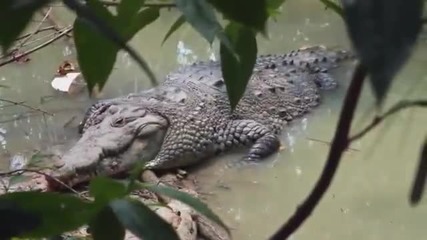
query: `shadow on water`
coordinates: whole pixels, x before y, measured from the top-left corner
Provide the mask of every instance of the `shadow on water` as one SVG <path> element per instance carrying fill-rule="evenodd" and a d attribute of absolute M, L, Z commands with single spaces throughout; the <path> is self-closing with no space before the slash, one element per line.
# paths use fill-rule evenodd
<path fill-rule="evenodd" d="M 427 232 L 424 225 L 427 208 L 424 204 L 412 209 L 408 203 L 408 194 L 420 151 L 420 146 L 426 135 L 427 112 L 416 109 L 411 109 L 390 118 L 380 127 L 352 145 L 350 150 L 346 152 L 341 166 L 330 190 L 312 216 L 293 238 L 298 240 L 319 239 L 424 239 Z M 227 170 L 224 166 L 226 161 L 241 155 L 230 154 L 217 159 L 198 171 L 200 181 L 208 203 L 233 229 L 234 239 L 265 239 L 289 216 L 306 196 L 316 181 L 323 166 L 335 128 L 349 72 L 339 74 L 342 87 L 337 91 L 325 94 L 322 105 L 309 114 L 288 126 L 282 137 L 284 149 L 259 166 Z M 75 58 L 75 52 L 72 46 L 60 42 L 31 55 L 31 62 L 21 65 L 13 64 L 0 68 L 0 84 L 9 85 L 8 89 L 0 88 L 0 97 L 17 101 L 25 101 L 28 105 L 37 106 L 49 112 L 55 112 L 55 117 L 32 112 L 28 117 L 28 109 L 15 106 L 0 109 L 0 143 L 1 155 L 0 163 L 3 168 L 7 166 L 10 155 L 30 153 L 34 149 L 42 149 L 58 144 L 68 144 L 77 139 L 76 127 L 84 111 L 92 101 L 84 94 L 76 96 L 59 95 L 51 89 L 50 82 L 58 66 L 62 61 Z M 321 44 L 346 48 L 349 44 L 342 21 L 330 11 L 325 11 L 320 1 L 300 0 L 286 1 L 282 14 L 269 24 L 270 39 L 259 38 L 259 53 L 280 53 L 306 45 Z M 202 60 L 218 58 L 218 47 L 216 42 L 212 48 L 189 27 L 184 27 L 175 33 L 164 45 L 160 46 L 163 37 L 177 16 L 176 12 L 165 11 L 163 16 L 133 39 L 132 44 L 147 60 L 157 76 L 162 77 L 180 65 Z M 420 42 L 411 61 L 398 76 L 386 102 L 388 107 L 402 99 L 424 97 L 427 90 L 427 73 L 425 69 L 427 50 L 425 42 Z M 114 97 L 148 88 L 149 84 L 144 74 L 126 54 L 121 53 L 102 97 Z M 367 84 L 357 111 L 353 134 L 365 126 L 373 116 L 373 97 Z M 56 95 L 53 100 L 40 104 L 41 97 Z"/>

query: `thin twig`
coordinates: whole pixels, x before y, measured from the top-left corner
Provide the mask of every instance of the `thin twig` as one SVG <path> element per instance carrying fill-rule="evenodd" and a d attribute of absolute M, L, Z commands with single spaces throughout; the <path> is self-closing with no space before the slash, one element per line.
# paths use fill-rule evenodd
<path fill-rule="evenodd" d="M 39 108 L 33 107 L 22 102 L 16 102 L 11 100 L 0 98 L 0 102 L 1 101 L 16 105 L 17 106 L 22 106 L 35 111 L 52 116 L 55 114 L 50 113 Z M 10 106 L 9 104 L 8 106 Z"/>
<path fill-rule="evenodd" d="M 52 9 L 53 8 L 49 8 L 49 9 L 44 15 L 43 19 L 39 22 L 34 31 L 33 31 L 25 38 L 22 41 L 17 48 L 19 49 L 20 48 L 30 39 L 38 32 L 42 25 L 45 21 L 49 15 Z"/>
<path fill-rule="evenodd" d="M 72 26 L 68 26 L 70 27 L 64 28 L 62 32 L 55 37 L 33 48 L 21 54 L 18 54 L 14 56 L 7 60 L 0 63 L 0 67 L 13 62 L 20 58 L 30 54 L 47 46 L 56 41 L 67 34 L 68 33 L 72 31 Z"/>
<path fill-rule="evenodd" d="M 273 240 L 281 240 L 286 239 L 298 229 L 302 224 L 311 214 L 329 187 L 337 170 L 344 151 L 348 146 L 349 142 L 348 135 L 353 117 L 366 75 L 366 70 L 360 63 L 356 68 L 349 88 L 346 95 L 333 141 L 329 153 L 328 158 L 321 175 L 315 186 L 307 198 L 297 209 L 293 216 L 291 216 L 287 222 L 279 228 L 277 232 L 269 239 Z"/>
<path fill-rule="evenodd" d="M 40 28 L 35 32 L 36 34 L 39 33 L 46 31 L 52 30 L 56 30 L 55 27 L 56 26 L 49 26 L 47 27 Z M 29 33 L 21 36 L 16 39 L 16 40 L 20 40 L 25 38 L 29 36 L 31 34 L 33 34 L 33 32 L 31 33 Z"/>
<path fill-rule="evenodd" d="M 332 143 L 324 140 L 308 137 L 307 138 L 307 139 L 313 141 L 322 143 L 330 146 L 331 144 Z M 361 150 L 357 149 L 354 148 L 349 147 L 344 150 L 346 151 L 359 151 Z"/>
<path fill-rule="evenodd" d="M 60 32 L 63 27 L 62 25 L 61 27 L 61 25 L 57 23 L 57 21 L 53 15 L 54 15 L 54 12 L 52 12 L 52 13 L 48 15 L 47 19 L 50 23 L 54 27 L 56 31 Z M 73 36 L 69 33 L 67 33 L 66 36 L 70 38 L 71 37 Z M 44 12 L 44 10 L 41 11 Z M 50 7 L 52 7 L 51 5 Z"/>
<path fill-rule="evenodd" d="M 375 117 L 371 123 L 366 127 L 358 133 L 351 137 L 349 140 L 351 142 L 361 138 L 362 137 L 378 125 L 388 117 L 391 115 L 396 113 L 407 108 L 418 106 L 416 107 L 427 107 L 427 100 L 405 100 L 398 103 L 392 107 L 384 114 L 380 116 Z"/>

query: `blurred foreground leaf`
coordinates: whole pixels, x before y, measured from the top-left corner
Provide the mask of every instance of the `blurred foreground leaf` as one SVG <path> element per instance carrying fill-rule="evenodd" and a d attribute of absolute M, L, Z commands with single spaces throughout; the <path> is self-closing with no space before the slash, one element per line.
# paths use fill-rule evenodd
<path fill-rule="evenodd" d="M 230 232 L 228 228 L 221 220 L 206 204 L 202 202 L 198 199 L 184 192 L 176 190 L 172 188 L 164 186 L 149 184 L 140 184 L 141 187 L 149 190 L 158 194 L 163 195 L 178 200 L 194 209 L 196 211 L 205 216 L 216 223 L 221 226 L 230 234 Z"/>
<path fill-rule="evenodd" d="M 377 99 L 377 104 L 381 105 L 383 99 L 387 92 L 394 77 L 402 67 L 410 55 L 419 33 L 422 25 L 421 22 L 424 0 L 379 0 L 375 1 L 355 0 L 341 0 L 345 15 L 345 20 L 350 37 L 362 63 L 367 68 L 370 75 L 370 81 Z"/>
<path fill-rule="evenodd" d="M 231 53 L 228 48 L 221 44 L 220 47 L 221 67 L 231 107 L 234 109 L 243 95 L 245 91 L 248 82 L 252 74 L 254 65 L 255 65 L 257 54 L 257 45 L 255 33 L 251 30 L 245 27 L 235 23 L 230 23 L 226 28 L 226 33 L 232 44 L 232 45 L 238 55 L 236 56 Z"/>
<path fill-rule="evenodd" d="M 25 29 L 35 12 L 50 2 L 49 0 L 39 0 L 35 1 L 21 0 L 0 0 L 0 44 L 2 48 L 3 52 L 6 52 L 21 32 Z"/>
<path fill-rule="evenodd" d="M 19 209 L 20 216 L 28 216 L 27 220 L 25 219 L 21 219 L 23 228 L 30 226 L 32 227 L 28 229 L 20 229 L 25 231 L 21 236 L 24 237 L 32 237 L 36 238 L 56 235 L 64 232 L 73 230 L 87 223 L 96 211 L 92 204 L 86 202 L 76 197 L 58 193 L 48 192 L 17 192 L 13 193 L 8 193 L 0 196 L 0 205 L 5 206 L 12 203 L 15 209 Z M 0 214 L 0 223 L 5 224 L 11 220 L 9 214 Z M 15 226 L 15 229 L 21 225 L 21 222 Z"/>
<path fill-rule="evenodd" d="M 134 200 L 126 199 L 118 199 L 120 200 L 115 200 L 110 203 L 110 206 L 117 218 L 125 228 L 129 230 L 134 234 L 141 239 L 148 240 L 166 239 L 171 240 L 177 240 L 179 239 L 175 231 L 170 224 L 166 222 L 158 215 L 153 211 L 142 203 Z"/>
<path fill-rule="evenodd" d="M 115 215 L 110 206 L 106 206 L 101 210 L 99 212 L 90 223 L 89 226 L 91 234 L 94 240 L 106 240 L 104 239 L 119 240 L 124 239 L 125 234 L 125 230 Z"/>

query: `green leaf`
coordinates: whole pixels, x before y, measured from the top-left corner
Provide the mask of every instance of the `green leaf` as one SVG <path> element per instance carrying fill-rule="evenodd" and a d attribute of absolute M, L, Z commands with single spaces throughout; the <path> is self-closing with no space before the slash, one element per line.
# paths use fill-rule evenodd
<path fill-rule="evenodd" d="M 239 23 L 249 28 L 251 28 L 264 33 L 265 28 L 268 18 L 268 13 L 267 4 L 266 0 L 236 0 L 232 1 L 216 0 L 208 0 L 212 5 L 222 13 L 223 13 L 225 17 L 231 20 Z"/>
<path fill-rule="evenodd" d="M 272 9 L 277 9 L 282 6 L 285 1 L 286 0 L 267 0 L 266 5 L 267 3 L 267 8 Z"/>
<path fill-rule="evenodd" d="M 120 198 L 124 197 L 128 193 L 127 189 L 127 182 L 124 181 L 114 180 L 110 178 L 104 177 L 96 177 L 90 182 L 89 189 L 89 193 L 93 196 L 95 197 L 95 201 L 105 203 L 117 198 Z"/>
<path fill-rule="evenodd" d="M 9 239 L 11 238 L 33 230 L 41 225 L 42 219 L 37 215 L 24 210 L 18 206 L 12 201 L 0 200 L 0 218 L 1 222 L 0 227 L 0 239 Z"/>
<path fill-rule="evenodd" d="M 332 10 L 343 18 L 344 17 L 343 14 L 343 10 L 338 4 L 333 1 L 329 0 L 320 0 L 325 6 L 327 8 L 333 9 Z"/>
<path fill-rule="evenodd" d="M 74 40 L 77 51 L 77 57 L 80 68 L 90 91 L 90 93 L 97 84 L 101 90 L 106 82 L 112 70 L 115 63 L 119 47 L 106 38 L 100 33 L 93 30 L 90 24 L 82 18 L 78 17 L 74 23 Z M 112 27 L 114 26 L 114 17 L 104 6 L 97 1 L 88 1 L 88 3 L 96 14 Z"/>
<path fill-rule="evenodd" d="M 186 22 L 185 18 L 182 14 L 173 24 L 166 34 L 163 40 L 161 45 L 163 45 L 168 38 L 177 30 Z"/>
<path fill-rule="evenodd" d="M 8 88 L 6 89 L 10 88 L 10 86 L 2 84 L 0 84 L 0 88 Z M 1 32 L 1 28 L 0 30 Z M 1 33 L 0 32 L 0 34 L 1 34 Z"/>
<path fill-rule="evenodd" d="M 180 201 L 185 204 L 191 207 L 198 212 L 216 223 L 221 226 L 226 230 L 229 235 L 230 233 L 229 229 L 221 220 L 206 204 L 202 202 L 198 199 L 184 192 L 176 190 L 172 188 L 164 186 L 159 185 L 147 184 L 140 183 L 139 186 L 155 193 L 173 198 Z"/>
<path fill-rule="evenodd" d="M 254 65 L 255 65 L 257 53 L 257 46 L 256 37 L 253 31 L 243 26 L 231 22 L 226 29 L 226 33 L 232 44 L 237 54 L 238 58 L 237 58 L 230 52 L 228 48 L 221 44 L 220 47 L 221 67 L 223 76 L 226 86 L 231 108 L 234 109 L 243 95 L 245 91 L 248 82 L 252 74 Z"/>
<path fill-rule="evenodd" d="M 411 54 L 412 50 L 422 26 L 421 21 L 424 4 L 424 0 L 380 0 L 376 1 L 352 0 L 343 0 L 342 4 L 344 11 L 345 20 L 350 37 L 358 53 L 360 61 L 368 70 L 370 77 L 370 81 L 377 100 L 377 105 L 382 105 L 383 99 L 387 93 L 394 77 L 405 63 Z"/>
<path fill-rule="evenodd" d="M 218 32 L 222 31 L 222 27 L 218 22 L 215 15 L 213 9 L 206 0 L 176 0 L 177 7 L 181 11 L 185 18 L 187 22 L 189 22 L 193 27 L 196 31 L 197 30 L 211 45 Z"/>
<path fill-rule="evenodd" d="M 119 26 L 125 30 L 123 34 L 125 37 L 127 41 L 134 37 L 134 35 L 144 28 L 146 26 L 150 24 L 156 20 L 160 15 L 159 8 L 154 7 L 150 7 L 143 10 L 135 15 L 132 19 L 128 26 Z"/>
<path fill-rule="evenodd" d="M 410 203 L 413 205 L 417 205 L 420 201 L 425 190 L 425 187 L 427 179 L 427 136 L 423 144 L 420 156 L 417 172 L 415 176 L 411 192 L 410 199 Z"/>
<path fill-rule="evenodd" d="M 285 0 L 267 0 L 267 11 L 270 17 L 274 17 L 280 14 L 280 11 L 279 13 L 278 8 L 282 6 Z"/>
<path fill-rule="evenodd" d="M 138 237 L 145 240 L 162 239 L 178 240 L 178 236 L 172 226 L 166 222 L 159 216 L 149 208 L 140 202 L 134 200 L 126 199 L 118 199 L 120 200 L 115 200 L 110 203 L 112 209 L 118 219 L 125 228 L 129 230 Z"/>
<path fill-rule="evenodd" d="M 25 237 L 46 237 L 63 233 L 64 232 L 73 230 L 89 222 L 92 216 L 96 213 L 96 209 L 92 207 L 93 205 L 82 200 L 76 197 L 58 193 L 48 192 L 16 192 L 14 193 L 10 193 L 0 196 L 0 203 L 13 203 L 15 207 L 24 213 L 32 216 L 33 219 L 39 219 L 38 223 L 36 228 L 25 232 L 20 236 Z M 7 215 L 1 214 L 0 217 L 0 221 L 3 224 L 9 221 Z"/>
<path fill-rule="evenodd" d="M 89 1 L 87 6 L 77 0 L 63 0 L 63 3 L 71 10 L 75 11 L 79 17 L 75 20 L 78 24 L 85 25 L 82 30 L 83 34 L 78 34 L 81 35 L 88 34 L 86 30 L 94 30 L 94 32 L 99 33 L 120 49 L 124 49 L 138 64 L 145 72 L 148 75 L 149 79 L 154 86 L 158 84 L 155 76 L 145 60 L 132 48 L 127 43 L 123 36 L 120 35 L 118 30 L 113 27 L 117 22 L 109 23 L 112 17 L 110 13 L 106 14 L 106 9 L 99 1 L 95 0 Z M 88 87 L 91 92 L 94 85 L 97 84 L 102 88 L 105 83 L 108 76 L 111 71 L 112 67 L 108 67 L 116 60 L 117 51 L 110 46 L 105 44 L 105 42 L 110 43 L 105 40 L 102 46 L 108 50 L 106 60 L 101 60 L 102 64 L 107 66 L 107 70 L 103 70 L 98 76 L 96 74 L 92 74 L 92 80 L 88 82 Z M 81 44 L 88 40 L 86 37 L 80 37 L 83 38 Z M 97 38 L 97 37 L 92 36 L 88 39 L 93 40 Z M 79 64 L 81 64 L 80 60 L 84 59 L 84 56 L 79 58 Z M 96 66 L 100 69 L 104 69 L 104 66 Z M 84 72 L 82 69 L 83 77 L 87 80 Z M 100 12 L 105 17 L 103 18 L 99 16 Z M 79 57 L 79 50 L 77 47 L 78 57 Z M 86 74 L 92 71 L 87 70 Z M 104 53 L 101 58 L 105 58 Z M 83 63 L 86 64 L 91 60 Z M 93 55 L 93 50 L 91 54 L 87 55 Z M 108 75 L 104 73 L 108 71 Z M 98 48 L 98 53 L 101 52 Z"/>
<path fill-rule="evenodd" d="M 117 15 L 119 19 L 123 20 L 122 24 L 129 23 L 130 23 L 132 18 L 136 15 L 143 6 L 145 2 L 145 0 L 121 0 L 117 8 Z"/>
<path fill-rule="evenodd" d="M 37 10 L 48 4 L 51 1 L 47 0 L 30 1 L 22 0 L 0 0 L 0 44 L 2 47 L 3 52 L 7 52 L 11 45 L 22 32 L 26 27 L 34 14 Z"/>
<path fill-rule="evenodd" d="M 103 240 L 107 239 L 118 240 L 124 239 L 125 235 L 125 230 L 124 228 L 115 215 L 110 206 L 106 206 L 95 216 L 90 223 L 89 226 L 91 234 L 94 240 Z"/>

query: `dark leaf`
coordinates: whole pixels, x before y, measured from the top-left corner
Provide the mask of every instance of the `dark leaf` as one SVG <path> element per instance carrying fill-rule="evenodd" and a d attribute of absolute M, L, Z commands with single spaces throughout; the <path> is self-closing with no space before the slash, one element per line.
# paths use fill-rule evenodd
<path fill-rule="evenodd" d="M 222 31 L 222 27 L 218 22 L 212 7 L 204 0 L 176 0 L 177 7 L 181 11 L 185 18 L 187 22 L 189 22 L 193 27 L 196 31 L 197 30 L 211 45 L 218 32 Z"/>
<path fill-rule="evenodd" d="M 7 52 L 11 45 L 21 33 L 25 28 L 28 24 L 34 13 L 39 9 L 46 5 L 51 1 L 47 0 L 40 0 L 36 1 L 20 0 L 0 0 L 0 45 L 2 46 L 3 52 Z"/>
<path fill-rule="evenodd" d="M 198 199 L 184 192 L 176 190 L 172 188 L 164 186 L 149 184 L 141 184 L 142 187 L 147 189 L 158 194 L 167 196 L 175 199 L 180 201 L 185 204 L 186 204 L 201 214 L 223 227 L 230 234 L 228 227 L 224 224 L 218 216 L 205 204 Z"/>
<path fill-rule="evenodd" d="M 164 38 L 162 42 L 162 46 L 166 40 L 178 29 L 182 26 L 185 22 L 186 21 L 184 16 L 182 14 L 174 23 L 168 31 Z"/>
<path fill-rule="evenodd" d="M 278 10 L 279 7 L 281 7 L 285 0 L 267 0 L 267 11 L 270 17 L 274 17 L 278 15 L 280 12 Z"/>
<path fill-rule="evenodd" d="M 90 182 L 89 189 L 90 194 L 95 197 L 95 201 L 105 203 L 114 199 L 124 197 L 128 193 L 127 188 L 127 182 L 124 181 L 114 180 L 110 178 L 104 177 L 96 177 Z"/>
<path fill-rule="evenodd" d="M 418 204 L 421 199 L 425 189 L 425 186 L 427 178 L 427 138 L 426 138 L 423 145 L 422 149 L 418 166 L 417 173 L 416 173 L 413 185 L 410 198 L 410 202 L 413 206 L 414 205 Z"/>
<path fill-rule="evenodd" d="M 252 30 L 235 23 L 230 23 L 226 29 L 227 36 L 232 41 L 232 45 L 236 52 L 238 57 L 234 56 L 229 50 L 229 49 L 222 44 L 220 45 L 221 67 L 224 80 L 226 84 L 229 99 L 232 109 L 234 109 L 243 95 L 245 91 L 248 81 L 251 77 L 256 60 L 257 52 L 257 44 L 255 34 Z"/>
<path fill-rule="evenodd" d="M 125 228 L 129 230 L 138 237 L 145 240 L 162 239 L 178 240 L 178 236 L 172 226 L 163 220 L 162 218 L 149 208 L 140 202 L 133 200 L 118 199 L 111 202 L 110 205 L 117 218 Z"/>
<path fill-rule="evenodd" d="M 0 84 L 0 88 L 10 88 L 8 85 Z M 0 30 L 1 32 L 1 28 Z M 1 33 L 0 32 L 0 34 L 1 34 Z"/>
<path fill-rule="evenodd" d="M 92 204 L 85 202 L 79 198 L 58 193 L 48 192 L 17 192 L 13 193 L 10 193 L 0 196 L 0 202 L 13 202 L 14 206 L 33 219 L 38 219 L 39 223 L 36 228 L 21 235 L 24 237 L 45 237 L 63 233 L 64 232 L 73 230 L 89 222 L 90 218 L 94 215 L 96 210 Z M 7 215 L 0 214 L 2 224 L 8 223 Z"/>
<path fill-rule="evenodd" d="M 77 51 L 77 59 L 83 75 L 88 86 L 89 91 L 92 92 L 92 90 L 97 84 L 101 90 L 106 82 L 112 70 L 115 63 L 119 47 L 98 32 L 93 30 L 91 24 L 83 18 L 78 17 L 74 23 L 74 40 Z M 112 14 L 101 4 L 97 1 L 88 1 L 93 11 L 109 25 L 114 27 L 114 19 Z"/>
<path fill-rule="evenodd" d="M 246 26 L 247 27 L 252 28 L 258 31 L 264 32 L 264 31 L 268 17 L 267 0 L 236 0 L 232 1 L 216 0 L 208 0 L 211 4 L 223 14 L 227 18 L 234 21 Z"/>
<path fill-rule="evenodd" d="M 124 26 L 122 25 L 119 27 L 125 30 L 124 35 L 127 41 L 131 39 L 134 35 L 145 27 L 153 22 L 160 16 L 159 10 L 160 9 L 155 7 L 151 7 L 143 10 L 136 14 L 131 20 L 131 22 L 129 22 L 128 26 Z"/>
<path fill-rule="evenodd" d="M 117 8 L 117 14 L 118 18 L 122 20 L 121 24 L 124 24 L 132 22 L 132 18 L 137 15 L 139 11 L 143 6 L 145 2 L 145 0 L 121 0 Z"/>
<path fill-rule="evenodd" d="M 381 0 L 375 1 L 353 0 L 342 0 L 342 4 L 344 11 L 345 20 L 350 37 L 362 63 L 368 69 L 372 86 L 377 100 L 377 104 L 381 105 L 383 99 L 387 92 L 394 77 L 405 63 L 411 52 L 421 28 L 421 19 L 423 10 L 424 0 Z"/>
<path fill-rule="evenodd" d="M 106 206 L 101 210 L 99 212 L 90 223 L 89 226 L 91 234 L 94 240 L 106 240 L 104 239 L 119 240 L 124 239 L 125 235 L 125 230 L 115 215 L 110 206 Z"/>
<path fill-rule="evenodd" d="M 41 225 L 42 221 L 41 217 L 36 214 L 26 211 L 21 208 L 15 203 L 9 200 L 0 200 L 0 239 L 9 239 L 13 237 L 18 236 L 25 233 L 33 230 Z"/>
<path fill-rule="evenodd" d="M 319 0 L 327 7 L 325 8 L 329 8 L 331 9 L 336 13 L 342 17 L 344 17 L 343 14 L 343 9 L 338 4 L 331 0 Z"/>
<path fill-rule="evenodd" d="M 132 48 L 128 45 L 123 36 L 119 35 L 117 30 L 114 29 L 114 24 L 108 24 L 108 19 L 99 18 L 98 13 L 105 11 L 103 10 L 94 13 L 93 9 L 101 10 L 101 4 L 96 0 L 88 1 L 89 6 L 83 5 L 80 1 L 76 0 L 62 0 L 68 8 L 76 12 L 78 16 L 77 21 L 85 22 L 86 28 L 90 28 L 94 31 L 101 34 L 107 39 L 116 45 L 121 49 L 124 49 L 139 65 L 145 72 L 148 75 L 149 79 L 153 85 L 157 85 L 157 80 L 154 74 L 151 70 L 148 65 L 142 57 Z M 114 55 L 114 60 L 116 55 L 117 54 L 112 54 L 112 48 L 107 48 L 111 51 L 107 53 L 108 60 L 106 62 L 111 61 L 112 55 Z M 97 77 L 98 82 L 97 83 L 101 86 L 105 84 L 106 78 L 104 79 Z M 88 82 L 88 86 L 91 91 L 90 86 L 94 87 L 93 83 L 89 84 Z M 85 74 L 82 70 L 84 78 L 86 78 Z M 111 68 L 107 70 L 111 73 Z M 77 51 L 79 55 L 79 50 L 77 50 Z M 102 67 L 97 66 L 101 69 Z M 104 75 L 100 75 L 105 77 Z M 79 62 L 80 65 L 80 59 Z"/>

